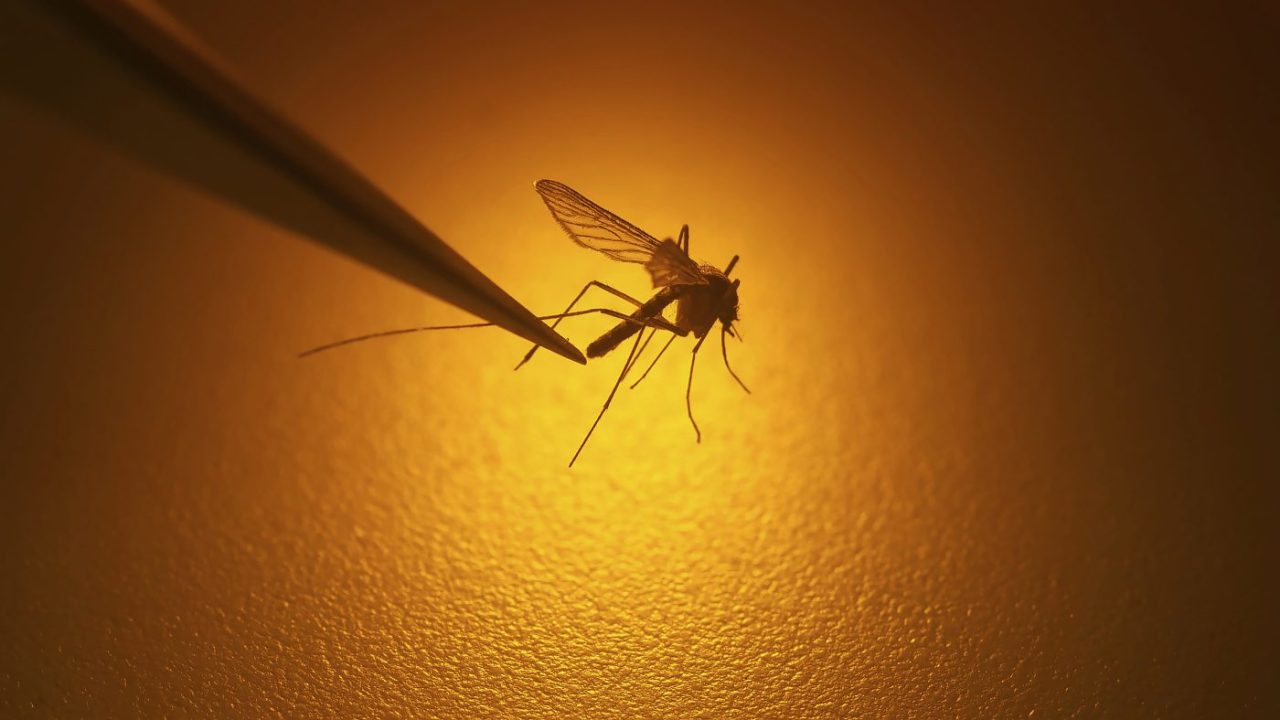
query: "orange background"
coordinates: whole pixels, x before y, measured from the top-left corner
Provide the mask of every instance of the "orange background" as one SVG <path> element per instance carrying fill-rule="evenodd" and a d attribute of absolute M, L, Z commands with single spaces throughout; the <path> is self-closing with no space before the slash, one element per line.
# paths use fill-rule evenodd
<path fill-rule="evenodd" d="M 525 343 L 494 329 L 383 340 L 297 361 L 295 352 L 343 336 L 406 325 L 465 322 L 467 316 L 137 162 L 2 94 L 4 258 L 0 271 L 5 348 L 0 363 L 0 577 L 0 708 L 5 716 L 694 718 L 1266 716 L 1275 709 L 1276 623 L 1267 598 L 1275 555 L 1276 310 L 1277 167 L 1272 149 L 1276 13 L 1264 10 L 959 8 L 945 12 L 763 3 L 277 3 L 165 2 L 260 93 L 345 157 L 530 308 L 555 313 L 592 277 L 638 295 L 650 292 L 644 272 L 574 247 L 531 189 L 538 177 L 559 179 L 661 238 L 690 223 L 694 258 L 720 266 L 738 253 L 745 342 L 728 348 L 752 395 L 732 384 L 709 342 L 693 388 L 704 441 L 696 446 L 682 406 L 689 340 L 678 344 L 643 386 L 620 394 L 575 469 L 564 467 L 619 370 L 620 355 L 579 367 L 546 353 L 512 374 Z M 583 318 L 561 326 L 580 348 L 610 324 Z"/>

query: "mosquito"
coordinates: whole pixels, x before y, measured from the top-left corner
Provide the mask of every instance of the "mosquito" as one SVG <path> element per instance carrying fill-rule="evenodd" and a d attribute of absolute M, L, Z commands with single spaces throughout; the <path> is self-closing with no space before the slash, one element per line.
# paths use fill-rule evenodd
<path fill-rule="evenodd" d="M 667 239 L 661 241 L 560 182 L 543 179 L 534 185 L 554 218 L 574 242 L 617 261 L 644 265 L 657 292 L 645 302 L 598 280 L 589 281 L 561 313 L 538 317 L 552 322 L 553 329 L 565 318 L 597 313 L 615 317 L 619 322 L 587 346 L 587 358 L 602 358 L 631 337 L 635 337 L 620 374 L 589 429 L 568 464 L 572 467 L 589 441 L 622 384 L 635 367 L 657 332 L 670 333 L 665 343 L 631 388 L 643 381 L 677 337 L 693 336 L 696 340 L 692 350 L 685 396 L 687 414 L 700 444 L 702 434 L 692 411 L 692 383 L 698 352 L 718 321 L 722 356 L 728 373 L 746 393 L 751 392 L 729 365 L 725 336 L 742 337 L 733 324 L 738 320 L 740 280 L 728 278 L 739 258 L 736 254 L 722 270 L 708 264 L 698 264 L 689 255 L 689 226 L 682 226 L 677 240 Z M 377 338 L 429 330 L 487 327 L 492 322 L 458 325 L 419 327 L 373 333 L 323 345 L 300 354 L 300 358 L 343 345 Z M 581 310 L 574 309 L 592 287 L 607 292 L 635 308 L 629 315 L 604 307 Z M 540 346 L 534 345 L 515 366 L 517 370 L 531 359 Z M 665 318 L 665 312 L 674 302 L 676 309 L 674 322 Z"/>

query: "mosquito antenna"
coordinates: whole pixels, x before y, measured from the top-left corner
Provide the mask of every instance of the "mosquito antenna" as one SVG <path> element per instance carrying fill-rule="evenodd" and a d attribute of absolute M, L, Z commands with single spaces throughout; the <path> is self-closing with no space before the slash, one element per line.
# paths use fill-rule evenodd
<path fill-rule="evenodd" d="M 727 326 L 722 324 L 721 338 L 722 354 L 726 368 L 735 381 L 740 385 L 745 392 L 751 395 L 751 392 L 730 366 L 727 355 L 727 350 L 725 337 Z"/>

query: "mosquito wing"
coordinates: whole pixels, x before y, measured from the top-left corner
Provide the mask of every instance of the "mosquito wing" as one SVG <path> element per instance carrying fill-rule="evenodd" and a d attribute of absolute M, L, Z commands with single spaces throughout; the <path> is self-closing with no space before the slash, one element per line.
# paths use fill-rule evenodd
<path fill-rule="evenodd" d="M 615 260 L 646 265 L 655 287 L 682 284 L 706 284 L 696 263 L 672 240 L 660 241 L 620 217 L 601 207 L 566 185 L 546 179 L 537 182 L 535 187 L 559 224 L 577 244 L 604 254 Z"/>

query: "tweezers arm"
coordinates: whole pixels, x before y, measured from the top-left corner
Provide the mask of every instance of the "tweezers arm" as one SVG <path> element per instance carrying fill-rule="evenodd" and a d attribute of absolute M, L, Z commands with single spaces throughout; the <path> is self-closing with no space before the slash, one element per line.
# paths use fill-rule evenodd
<path fill-rule="evenodd" d="M 577 362 L 586 362 L 582 354 L 363 176 L 253 94 L 188 31 L 151 0 L 20 0 L 6 3 L 0 15 L 6 37 L 0 48 L 0 83 L 133 156 L 261 216 Z"/>

